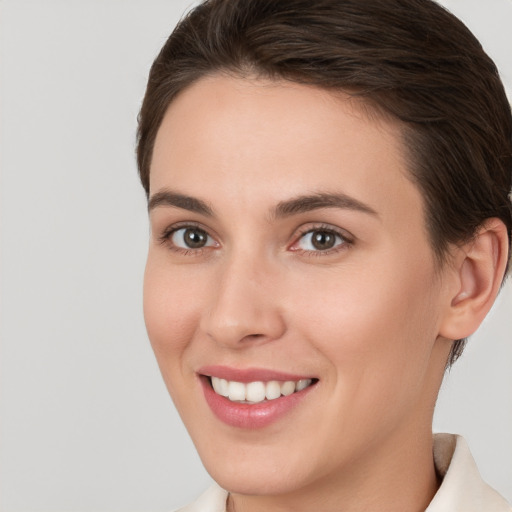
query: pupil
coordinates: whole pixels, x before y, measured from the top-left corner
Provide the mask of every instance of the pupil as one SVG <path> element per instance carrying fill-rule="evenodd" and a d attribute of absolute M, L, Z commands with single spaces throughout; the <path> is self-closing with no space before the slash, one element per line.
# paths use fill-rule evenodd
<path fill-rule="evenodd" d="M 196 229 L 192 230 L 193 229 L 187 229 L 184 236 L 186 245 L 191 248 L 200 248 L 205 246 L 207 238 L 206 233 L 200 230 Z"/>
<path fill-rule="evenodd" d="M 333 247 L 335 242 L 335 236 L 328 232 L 322 231 L 318 231 L 313 233 L 312 239 L 312 243 L 315 248 L 320 250 L 324 250 L 329 249 Z"/>

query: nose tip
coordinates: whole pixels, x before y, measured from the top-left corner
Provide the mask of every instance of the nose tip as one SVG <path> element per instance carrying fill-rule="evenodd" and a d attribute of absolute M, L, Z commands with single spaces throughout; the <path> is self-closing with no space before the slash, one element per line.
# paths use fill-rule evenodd
<path fill-rule="evenodd" d="M 246 289 L 243 296 L 232 287 L 224 287 L 219 292 L 209 313 L 203 316 L 203 330 L 209 337 L 219 344 L 233 348 L 241 348 L 250 344 L 267 342 L 281 337 L 285 329 L 283 319 L 278 308 L 273 299 L 272 294 L 267 295 L 258 290 L 259 294 L 251 293 Z"/>
<path fill-rule="evenodd" d="M 236 272 L 232 270 L 225 272 L 217 284 L 215 292 L 212 296 L 211 306 L 208 311 L 203 312 L 201 326 L 203 332 L 217 343 L 232 348 L 241 348 L 253 343 L 263 343 L 277 339 L 282 336 L 285 330 L 285 324 L 278 302 L 277 294 L 269 275 L 257 278 L 249 278 L 248 272 Z"/>
<path fill-rule="evenodd" d="M 213 319 L 206 330 L 207 335 L 217 343 L 223 345 L 233 347 L 244 346 L 249 343 L 262 341 L 274 338 L 269 333 L 265 334 L 262 332 L 251 332 L 259 328 L 256 325 L 252 330 L 250 325 L 242 320 L 235 322 L 228 322 L 217 319 Z M 259 330 L 263 331 L 260 325 Z"/>

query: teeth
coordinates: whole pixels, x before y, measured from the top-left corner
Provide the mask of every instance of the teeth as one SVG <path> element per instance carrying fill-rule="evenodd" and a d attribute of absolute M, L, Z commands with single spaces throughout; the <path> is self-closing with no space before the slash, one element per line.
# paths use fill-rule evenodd
<path fill-rule="evenodd" d="M 246 384 L 234 381 L 229 381 L 212 376 L 210 377 L 213 389 L 218 394 L 225 397 L 232 401 L 252 403 L 258 403 L 266 400 L 273 400 L 283 396 L 288 396 L 295 392 L 301 391 L 312 384 L 312 379 L 302 379 L 298 381 L 284 381 L 286 382 L 270 381 L 265 383 L 260 381 L 251 382 Z"/>
<path fill-rule="evenodd" d="M 268 401 L 269 400 L 270 400 L 278 398 L 281 396 L 281 387 L 278 381 L 270 381 L 266 383 L 265 391 L 265 395 Z"/>
<path fill-rule="evenodd" d="M 229 400 L 234 401 L 244 401 L 246 398 L 246 386 L 242 383 L 234 381 L 230 381 L 228 385 L 229 396 Z"/>
<path fill-rule="evenodd" d="M 291 395 L 291 394 L 295 392 L 295 388 L 296 386 L 295 382 L 291 381 L 287 381 L 281 385 L 281 393 L 285 396 Z"/>
<path fill-rule="evenodd" d="M 246 385 L 245 399 L 250 402 L 256 403 L 260 402 L 264 400 L 266 396 L 266 391 L 264 382 L 251 382 Z"/>
<path fill-rule="evenodd" d="M 301 379 L 303 380 L 299 380 L 296 385 L 296 391 L 300 391 L 304 389 L 310 385 L 311 384 L 311 380 L 309 379 Z"/>
<path fill-rule="evenodd" d="M 217 394 L 222 395 L 221 390 L 220 392 L 221 388 L 220 383 L 221 379 L 215 378 L 211 378 L 212 387 Z"/>
<path fill-rule="evenodd" d="M 292 380 L 288 380 L 282 384 L 281 385 L 281 393 L 285 396 L 291 395 L 291 394 L 295 392 L 295 382 L 291 381 Z"/>
<path fill-rule="evenodd" d="M 224 379 L 214 378 L 216 379 L 212 379 L 212 385 L 216 393 L 223 396 L 228 397 L 229 393 L 228 381 Z"/>
<path fill-rule="evenodd" d="M 219 379 L 220 383 L 220 389 L 219 394 L 223 396 L 228 397 L 229 395 L 229 390 L 228 381 L 224 379 Z"/>

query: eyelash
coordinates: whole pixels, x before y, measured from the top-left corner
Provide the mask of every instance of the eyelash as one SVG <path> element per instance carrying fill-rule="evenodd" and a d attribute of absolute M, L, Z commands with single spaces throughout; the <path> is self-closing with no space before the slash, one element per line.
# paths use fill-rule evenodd
<path fill-rule="evenodd" d="M 309 257 L 323 257 L 338 253 L 347 249 L 354 244 L 354 240 L 348 233 L 343 230 L 332 227 L 334 226 L 323 224 L 317 224 L 319 225 L 308 226 L 300 229 L 291 246 L 289 246 L 289 250 L 300 253 L 304 256 Z M 292 247 L 298 244 L 305 235 L 315 232 L 320 232 L 330 234 L 340 239 L 342 242 L 327 250 L 306 250 L 298 248 L 294 250 Z"/>
<path fill-rule="evenodd" d="M 205 233 L 210 238 L 214 238 L 209 235 L 208 231 L 199 224 L 191 222 L 173 225 L 167 228 L 158 239 L 160 244 L 165 245 L 172 251 L 184 256 L 199 256 L 203 254 L 204 250 L 210 248 L 208 247 L 195 248 L 186 249 L 178 247 L 171 242 L 172 236 L 178 231 L 182 229 L 196 229 Z"/>
<path fill-rule="evenodd" d="M 325 224 L 319 224 L 299 229 L 298 233 L 294 238 L 294 242 L 288 246 L 288 250 L 299 253 L 304 256 L 311 257 L 319 257 L 331 255 L 347 249 L 354 243 L 354 239 L 344 231 Z M 174 245 L 171 241 L 172 236 L 178 231 L 182 229 L 196 229 L 205 233 L 209 238 L 213 239 L 206 229 L 199 224 L 191 222 L 176 224 L 167 228 L 158 239 L 159 243 L 166 246 L 171 250 L 185 256 L 201 256 L 205 250 L 210 248 L 211 246 L 196 248 L 185 249 Z M 292 247 L 299 243 L 304 236 L 316 232 L 321 232 L 329 234 L 338 238 L 342 241 L 330 249 L 324 250 L 306 250 Z"/>

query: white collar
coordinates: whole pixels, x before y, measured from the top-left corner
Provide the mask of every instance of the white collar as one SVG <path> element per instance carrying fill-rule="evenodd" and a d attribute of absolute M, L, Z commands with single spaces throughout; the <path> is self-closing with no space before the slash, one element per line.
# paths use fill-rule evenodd
<path fill-rule="evenodd" d="M 459 512 L 512 512 L 512 508 L 496 491 L 482 480 L 466 442 L 461 436 L 450 434 L 435 434 L 434 439 L 434 458 L 436 469 L 443 479 L 441 486 L 425 512 L 444 512 L 448 511 Z"/>
<path fill-rule="evenodd" d="M 512 507 L 493 489 L 483 481 L 478 471 L 474 460 L 465 441 L 461 436 L 450 434 L 435 434 L 434 439 L 434 460 L 437 471 L 443 479 L 441 486 L 425 512 L 512 512 Z M 193 503 L 176 512 L 226 512 L 226 504 L 228 493 L 215 484 L 205 492 Z"/>

